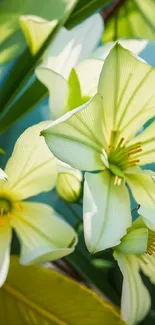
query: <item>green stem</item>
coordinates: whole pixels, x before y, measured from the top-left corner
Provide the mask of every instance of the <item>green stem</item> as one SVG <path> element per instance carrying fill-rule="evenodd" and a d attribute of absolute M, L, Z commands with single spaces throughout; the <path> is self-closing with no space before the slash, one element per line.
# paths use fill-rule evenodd
<path fill-rule="evenodd" d="M 67 207 L 72 213 L 78 222 L 78 225 L 76 225 L 76 227 L 79 226 L 79 224 L 83 223 L 82 222 L 82 219 L 81 218 L 78 214 L 74 209 L 68 202 L 64 201 L 64 202 Z"/>

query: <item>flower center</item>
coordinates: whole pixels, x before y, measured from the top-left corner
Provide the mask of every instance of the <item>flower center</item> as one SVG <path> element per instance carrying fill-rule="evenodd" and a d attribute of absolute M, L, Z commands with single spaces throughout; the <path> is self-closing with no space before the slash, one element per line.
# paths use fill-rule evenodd
<path fill-rule="evenodd" d="M 13 210 L 21 210 L 20 204 L 19 203 L 15 198 L 10 195 L 8 194 L 10 193 L 1 192 L 0 195 L 0 227 L 4 226 L 6 222 L 10 221 L 12 218 L 13 214 Z"/>
<path fill-rule="evenodd" d="M 134 155 L 142 151 L 141 145 L 140 143 L 136 143 L 132 145 L 128 146 L 125 145 L 125 138 L 124 140 L 123 136 L 115 146 L 117 131 L 112 131 L 111 134 L 108 157 L 109 164 L 109 168 L 115 177 L 114 185 L 120 185 L 124 176 L 124 170 L 135 166 L 139 163 L 139 159 L 134 159 Z"/>
<path fill-rule="evenodd" d="M 148 235 L 148 241 L 147 252 L 150 256 L 151 255 L 155 253 L 155 232 L 150 230 L 149 228 Z"/>

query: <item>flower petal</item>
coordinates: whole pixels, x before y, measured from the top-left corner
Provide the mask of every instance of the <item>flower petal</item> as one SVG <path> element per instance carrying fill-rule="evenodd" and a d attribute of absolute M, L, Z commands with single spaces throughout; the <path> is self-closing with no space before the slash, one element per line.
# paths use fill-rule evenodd
<path fill-rule="evenodd" d="M 43 122 L 29 128 L 20 136 L 15 145 L 12 155 L 7 164 L 5 171 L 8 176 L 8 186 L 14 193 L 18 195 L 19 199 L 24 199 L 42 192 L 48 191 L 54 187 L 56 182 L 57 172 L 56 159 L 48 149 L 43 137 L 40 137 L 40 133 L 41 129 L 45 127 L 49 122 Z"/>
<path fill-rule="evenodd" d="M 66 80 L 59 74 L 42 65 L 37 68 L 36 68 L 35 72 L 39 80 L 48 88 L 49 94 L 49 103 L 51 114 L 51 118 L 54 120 L 58 118 L 67 112 L 67 106 L 65 105 L 67 101 L 68 91 L 68 85 Z"/>
<path fill-rule="evenodd" d="M 99 78 L 103 65 L 104 61 L 97 59 L 88 59 L 80 62 L 75 69 L 78 76 L 81 88 L 82 95 L 85 96 L 92 97 L 97 93 L 97 89 Z"/>
<path fill-rule="evenodd" d="M 20 22 L 21 28 L 22 28 L 26 38 L 28 44 L 32 54 L 35 55 L 38 51 L 42 45 L 49 35 L 53 30 L 58 23 L 58 20 L 54 19 L 56 20 L 49 21 L 37 16 L 31 15 L 23 15 L 25 16 L 20 16 Z"/>
<path fill-rule="evenodd" d="M 139 211 L 139 213 L 142 217 L 142 219 L 146 226 L 150 229 L 154 231 L 155 231 L 155 207 L 154 205 L 154 209 L 150 209 L 143 207 L 145 206 L 140 206 Z"/>
<path fill-rule="evenodd" d="M 12 219 L 12 225 L 19 237 L 21 244 L 21 256 L 20 260 L 22 264 L 41 263 L 57 259 L 69 254 L 74 251 L 75 246 L 77 242 L 77 237 L 75 232 L 73 228 L 59 217 L 53 209 L 49 206 L 45 204 L 25 202 L 21 206 L 21 211 L 16 211 L 16 213 Z"/>
<path fill-rule="evenodd" d="M 125 235 L 127 227 L 131 226 L 131 222 L 130 205 L 129 196 L 126 188 L 123 184 L 119 186 L 114 186 L 114 178 L 107 170 L 103 172 L 97 174 L 85 173 L 84 194 L 83 208 L 84 222 L 84 229 L 85 239 L 88 250 L 92 253 L 94 253 L 119 244 L 121 238 Z"/>
<path fill-rule="evenodd" d="M 126 180 L 131 190 L 134 197 L 138 204 L 143 205 L 145 208 L 152 209 L 155 207 L 155 184 L 152 179 L 151 174 L 153 174 L 153 172 L 146 170 L 141 170 L 140 168 L 136 167 L 135 168 L 131 168 L 127 170 L 126 170 L 125 174 Z"/>
<path fill-rule="evenodd" d="M 125 48 L 128 50 L 133 52 L 134 54 L 138 55 L 144 50 L 148 43 L 148 40 L 143 39 L 137 40 L 139 39 L 119 39 L 119 44 L 120 44 Z M 91 57 L 100 59 L 105 60 L 108 55 L 110 51 L 113 47 L 115 44 L 115 42 L 113 41 L 107 43 L 102 46 L 97 47 L 93 53 L 91 53 Z"/>
<path fill-rule="evenodd" d="M 129 228 L 129 232 L 121 239 L 121 243 L 117 246 L 116 245 L 114 249 L 125 254 L 141 254 L 146 252 L 147 251 L 148 237 L 148 229 L 146 228 L 138 228 L 140 229 L 136 229 L 130 230 Z"/>
<path fill-rule="evenodd" d="M 128 145 L 131 145 L 135 143 L 141 143 L 141 145 L 142 151 L 134 155 L 135 160 L 136 159 L 139 159 L 139 165 L 143 165 L 148 164 L 155 162 L 155 138 L 154 134 L 155 126 L 155 122 L 153 122 L 150 126 L 145 129 L 140 135 L 136 136 L 133 140 L 128 143 Z"/>
<path fill-rule="evenodd" d="M 0 168 L 0 180 L 8 180 L 8 178 L 5 172 Z"/>
<path fill-rule="evenodd" d="M 77 63 L 79 61 L 87 57 L 96 47 L 99 41 L 103 31 L 103 22 L 102 18 L 100 14 L 95 14 L 74 28 L 69 30 L 62 28 L 55 39 L 52 43 L 48 50 L 45 54 L 43 61 L 43 65 L 52 70 L 60 74 L 65 78 L 68 79 L 68 76 L 71 70 Z"/>
<path fill-rule="evenodd" d="M 134 136 L 144 123 L 147 120 L 152 116 L 154 116 L 155 110 L 155 94 L 154 89 L 155 73 L 155 69 L 136 57 L 130 52 L 117 43 L 106 58 L 100 77 L 98 90 L 103 98 L 103 103 L 107 133 L 110 141 L 110 135 L 112 130 L 119 131 L 121 135 L 126 139 L 130 139 Z M 145 97 L 143 101 L 141 100 L 145 92 Z"/>
<path fill-rule="evenodd" d="M 138 258 L 133 255 L 126 255 L 119 253 L 115 251 L 114 255 L 117 260 L 119 266 L 123 275 L 123 283 L 121 303 L 121 310 L 122 318 L 127 324 L 132 325 L 139 323 L 147 314 L 149 310 L 151 305 L 151 301 L 149 293 L 147 289 L 144 285 L 142 281 L 141 277 L 139 273 L 139 265 Z"/>
<path fill-rule="evenodd" d="M 140 266 L 142 270 L 147 277 L 149 277 L 150 281 L 154 284 L 155 284 L 155 254 L 151 255 L 147 254 L 145 254 L 142 259 L 139 260 Z"/>
<path fill-rule="evenodd" d="M 11 237 L 11 228 L 6 220 L 4 225 L 0 227 L 0 287 L 3 285 L 6 279 L 8 272 L 10 260 L 10 253 Z"/>
<path fill-rule="evenodd" d="M 103 116 L 102 107 L 102 100 L 100 96 L 96 94 L 90 102 L 78 108 L 73 110 L 47 127 L 46 129 L 42 131 L 42 134 L 45 138 L 46 142 L 50 149 L 57 158 L 80 170 L 100 170 L 104 169 L 104 164 L 101 159 L 102 154 L 104 137 L 103 133 L 102 114 Z M 100 125 L 98 121 L 101 121 Z"/>

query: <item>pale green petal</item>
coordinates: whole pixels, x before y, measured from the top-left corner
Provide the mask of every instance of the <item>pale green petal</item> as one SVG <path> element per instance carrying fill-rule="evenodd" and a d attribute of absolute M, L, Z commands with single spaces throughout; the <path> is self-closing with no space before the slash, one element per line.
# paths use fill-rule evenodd
<path fill-rule="evenodd" d="M 144 122 L 154 115 L 155 111 L 155 94 L 154 89 L 155 73 L 155 69 L 136 57 L 130 52 L 117 43 L 113 48 L 105 61 L 100 77 L 98 90 L 103 98 L 103 105 L 105 116 L 107 134 L 108 134 L 110 140 L 110 135 L 112 130 L 120 131 L 121 136 L 125 138 L 125 140 L 130 139 L 134 136 L 144 123 Z"/>
<path fill-rule="evenodd" d="M 154 284 L 155 284 L 155 254 L 151 255 L 147 254 L 145 254 L 142 259 L 139 260 L 140 266 L 142 270 L 147 277 L 149 277 L 150 281 Z"/>
<path fill-rule="evenodd" d="M 147 314 L 149 310 L 151 305 L 151 301 L 150 297 L 149 292 L 143 283 L 141 277 L 139 273 L 140 269 L 139 268 L 139 262 L 137 257 L 133 255 L 126 255 L 119 253 L 115 251 L 114 255 L 117 260 L 119 266 L 123 275 L 123 284 L 121 302 L 121 309 L 122 319 L 129 325 L 135 325 L 141 321 Z"/>
<path fill-rule="evenodd" d="M 68 85 L 66 80 L 59 74 L 42 65 L 42 66 L 37 67 L 35 71 L 38 78 L 48 89 L 49 93 L 49 103 L 51 116 L 52 120 L 54 120 L 65 114 L 68 110 L 66 105 L 68 96 Z"/>
<path fill-rule="evenodd" d="M 116 250 L 125 254 L 141 254 L 146 252 L 147 251 L 148 237 L 148 229 L 146 228 L 140 228 L 138 229 L 134 229 L 130 231 L 130 229 L 129 228 L 129 233 L 123 237 L 120 244 L 114 248 Z"/>
<path fill-rule="evenodd" d="M 96 59 L 86 59 L 88 60 L 84 60 L 79 63 L 76 68 L 76 72 L 78 76 L 80 83 L 82 95 L 85 96 L 91 97 L 95 95 L 97 92 L 98 83 L 100 74 L 103 66 L 104 61 Z"/>
<path fill-rule="evenodd" d="M 142 39 L 144 40 L 132 39 L 127 39 L 123 40 L 119 39 L 119 44 L 120 44 L 125 48 L 137 55 L 138 55 L 144 50 L 148 43 L 148 40 Z M 100 59 L 105 60 L 108 55 L 110 51 L 113 47 L 115 44 L 115 42 L 109 42 L 104 45 L 97 48 L 91 55 L 92 58 L 96 58 Z"/>
<path fill-rule="evenodd" d="M 66 106 L 67 104 L 68 111 L 69 111 L 83 104 L 89 100 L 90 98 L 87 99 L 83 98 L 82 97 L 80 83 L 76 72 L 74 68 L 72 68 L 72 69 L 69 76 L 68 81 L 68 96 Z"/>
<path fill-rule="evenodd" d="M 135 168 L 131 168 L 125 171 L 125 177 L 134 197 L 138 204 L 142 205 L 146 208 L 151 209 L 153 209 L 155 205 L 155 184 L 152 179 L 151 174 L 153 174 L 153 172 L 146 170 L 141 170 L 140 168 L 136 167 Z"/>
<path fill-rule="evenodd" d="M 73 228 L 59 217 L 53 209 L 49 206 L 45 204 L 39 203 L 34 203 L 26 202 L 21 204 L 21 211 L 16 211 L 16 212 L 12 219 L 12 225 L 16 232 L 19 237 L 21 245 L 21 255 L 20 260 L 22 264 L 41 263 L 57 259 L 69 254 L 74 251 L 75 246 L 77 242 L 77 237 L 75 232 Z"/>
<path fill-rule="evenodd" d="M 107 170 L 99 174 L 85 173 L 84 192 L 83 206 L 84 224 L 84 229 L 85 239 L 88 250 L 92 253 L 94 253 L 119 244 L 121 239 L 126 233 L 127 228 L 131 226 L 130 202 L 128 192 L 124 184 L 118 186 L 114 186 L 114 177 Z"/>
<path fill-rule="evenodd" d="M 43 65 L 62 75 L 64 78 L 68 79 L 68 76 L 72 68 L 81 60 L 87 57 L 97 46 L 102 34 L 103 30 L 103 22 L 102 18 L 99 14 L 95 14 L 74 28 L 69 30 L 62 28 L 55 39 L 52 43 L 45 55 L 43 61 Z"/>
<path fill-rule="evenodd" d="M 102 107 L 102 100 L 100 96 L 96 95 L 90 102 L 66 114 L 66 115 L 54 122 L 41 133 L 45 138 L 47 144 L 50 149 L 57 158 L 80 170 L 85 170 L 89 171 L 96 170 L 100 170 L 104 169 L 104 164 L 101 159 L 103 152 L 104 139 L 102 118 L 103 114 Z"/>
<path fill-rule="evenodd" d="M 20 24 L 22 28 L 26 38 L 27 42 L 32 53 L 34 55 L 36 54 L 42 45 L 49 35 L 53 30 L 57 24 L 58 22 L 58 20 L 49 21 L 37 16 L 26 15 L 20 17 Z"/>
<path fill-rule="evenodd" d="M 148 228 L 154 231 L 155 231 L 155 204 L 153 208 L 154 209 L 150 209 L 146 208 L 142 205 L 141 207 L 140 205 L 139 212 L 142 217 L 143 221 Z"/>
<path fill-rule="evenodd" d="M 137 164 L 142 165 L 149 164 L 155 162 L 155 134 L 154 136 L 155 128 L 155 122 L 153 122 L 150 126 L 145 129 L 140 135 L 136 136 L 133 140 L 128 143 L 128 145 L 131 145 L 135 143 L 140 143 L 141 145 L 142 151 L 134 155 L 135 160 L 136 159 L 139 159 L 139 163 Z"/>
<path fill-rule="evenodd" d="M 9 189 L 15 193 L 20 199 L 24 199 L 38 194 L 39 193 L 48 191 L 54 187 L 56 182 L 57 172 L 57 167 L 55 158 L 49 150 L 45 142 L 44 138 L 40 136 L 40 132 L 49 122 L 42 122 L 29 128 L 20 136 L 15 145 L 12 155 L 7 164 L 5 171 L 8 176 L 8 183 Z"/>
<path fill-rule="evenodd" d="M 0 228 L 0 287 L 2 286 L 6 279 L 8 272 L 10 260 L 10 248 L 12 236 L 11 235 L 11 228 L 6 220 L 4 225 L 1 225 Z M 1 223 L 1 219 L 0 221 Z"/>
<path fill-rule="evenodd" d="M 0 168 L 0 180 L 8 180 L 7 174 Z"/>

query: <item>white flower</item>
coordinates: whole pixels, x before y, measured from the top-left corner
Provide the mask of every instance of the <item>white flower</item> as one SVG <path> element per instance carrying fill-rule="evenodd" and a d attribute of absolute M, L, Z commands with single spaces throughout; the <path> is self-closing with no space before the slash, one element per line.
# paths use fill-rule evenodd
<path fill-rule="evenodd" d="M 121 271 L 123 275 L 123 283 L 121 303 L 121 312 L 122 318 L 127 324 L 132 325 L 138 324 L 147 314 L 151 306 L 151 298 L 148 290 L 145 286 L 141 278 L 140 271 L 142 271 L 145 275 L 149 277 L 150 281 L 155 285 L 155 232 L 146 227 L 145 223 L 143 221 L 142 217 L 139 217 L 133 224 L 129 230 L 127 235 L 123 237 L 120 245 L 114 247 L 114 256 L 117 261 Z"/>
<path fill-rule="evenodd" d="M 10 245 L 12 236 L 12 228 L 14 229 L 21 243 L 21 252 L 20 261 L 22 264 L 41 263 L 50 260 L 54 260 L 71 253 L 74 249 L 77 240 L 75 231 L 66 222 L 61 219 L 51 207 L 42 203 L 24 201 L 25 199 L 50 190 L 55 186 L 57 174 L 58 173 L 56 160 L 47 147 L 43 138 L 39 135 L 41 130 L 48 122 L 43 122 L 26 130 L 17 141 L 12 155 L 7 164 L 5 170 L 8 177 L 8 182 L 1 181 L 0 186 L 0 285 L 3 284 L 6 278 L 9 266 Z"/>
<path fill-rule="evenodd" d="M 152 123 L 142 134 L 136 135 L 146 121 L 155 115 L 155 94 L 154 89 L 155 69 L 137 58 L 130 52 L 116 43 L 106 59 L 103 66 L 99 81 L 97 94 L 87 103 L 67 113 L 63 117 L 52 123 L 42 133 L 44 136 L 47 144 L 55 156 L 66 163 L 77 169 L 85 171 L 84 194 L 84 226 L 85 238 L 88 249 L 94 253 L 113 246 L 119 244 L 121 237 L 125 235 L 127 229 L 131 224 L 130 203 L 128 191 L 126 187 L 126 182 L 131 190 L 134 197 L 138 204 L 142 204 L 147 209 L 153 209 L 155 205 L 155 185 L 151 176 L 153 172 L 145 171 L 138 167 L 155 161 L 155 139 L 152 135 L 154 132 L 155 123 Z"/>

